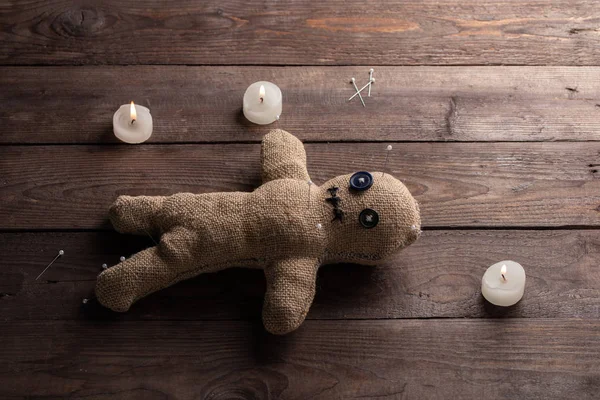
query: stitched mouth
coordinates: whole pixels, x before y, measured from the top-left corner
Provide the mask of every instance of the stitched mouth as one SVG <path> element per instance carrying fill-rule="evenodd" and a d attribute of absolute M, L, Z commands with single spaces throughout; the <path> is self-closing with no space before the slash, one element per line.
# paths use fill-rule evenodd
<path fill-rule="evenodd" d="M 337 195 L 339 188 L 334 186 L 326 190 L 330 193 L 330 197 L 325 199 L 329 203 L 333 206 L 334 217 L 331 222 L 338 220 L 342 222 L 344 214 L 340 207 L 341 199 Z"/>

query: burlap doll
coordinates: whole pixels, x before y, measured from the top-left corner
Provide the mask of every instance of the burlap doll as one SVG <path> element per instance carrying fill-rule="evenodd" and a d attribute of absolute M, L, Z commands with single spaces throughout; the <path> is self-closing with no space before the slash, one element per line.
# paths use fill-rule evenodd
<path fill-rule="evenodd" d="M 99 275 L 95 292 L 101 304 L 115 311 L 125 312 L 137 300 L 153 292 L 202 273 L 213 272 L 236 266 L 264 269 L 267 286 L 263 309 L 263 322 L 268 331 L 275 334 L 283 334 L 293 331 L 304 321 L 314 297 L 317 270 L 321 264 L 343 262 L 375 264 L 415 241 L 420 233 L 420 217 L 417 203 L 403 184 L 389 174 L 361 172 L 333 178 L 320 187 L 311 183 L 307 170 L 304 146 L 296 137 L 282 130 L 274 130 L 264 137 L 261 152 L 263 184 L 253 192 L 231 192 L 200 194 L 182 193 L 164 197 L 120 196 L 110 208 L 110 218 L 117 231 L 124 233 L 161 235 L 159 245 L 140 252 Z"/>

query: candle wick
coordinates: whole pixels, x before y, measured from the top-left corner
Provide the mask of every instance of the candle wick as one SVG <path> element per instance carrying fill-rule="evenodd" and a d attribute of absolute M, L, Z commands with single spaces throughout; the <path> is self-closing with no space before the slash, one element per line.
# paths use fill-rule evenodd
<path fill-rule="evenodd" d="M 261 104 L 262 103 L 264 102 L 264 98 L 262 97 L 259 98 Z"/>
<path fill-rule="evenodd" d="M 507 280 L 504 274 L 501 274 L 502 277 L 505 282 Z"/>
<path fill-rule="evenodd" d="M 132 126 L 136 121 L 136 119 L 132 119 L 131 122 Z"/>

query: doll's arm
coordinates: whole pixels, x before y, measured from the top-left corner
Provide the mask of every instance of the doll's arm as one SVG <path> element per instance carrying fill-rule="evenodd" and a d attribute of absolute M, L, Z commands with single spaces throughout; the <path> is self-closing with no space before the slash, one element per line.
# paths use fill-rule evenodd
<path fill-rule="evenodd" d="M 157 247 L 152 247 L 138 253 L 115 266 L 104 271 L 98 276 L 95 291 L 98 300 L 104 306 L 118 312 L 126 312 L 134 302 L 152 292 L 170 285 L 176 278 L 179 272 L 168 264 L 168 260 L 163 256 Z"/>
<path fill-rule="evenodd" d="M 306 166 L 306 155 L 304 147 L 301 141 L 294 136 L 285 131 L 277 129 L 270 132 L 263 139 L 261 150 L 262 175 L 263 183 L 278 179 L 296 179 L 306 181 L 310 179 Z"/>
<path fill-rule="evenodd" d="M 319 265 L 319 260 L 312 258 L 290 258 L 288 259 L 280 260 L 265 268 L 267 286 L 262 315 L 264 325 L 267 330 L 274 334 L 286 334 L 298 328 L 305 318 L 313 301 L 316 283 L 316 276 Z"/>

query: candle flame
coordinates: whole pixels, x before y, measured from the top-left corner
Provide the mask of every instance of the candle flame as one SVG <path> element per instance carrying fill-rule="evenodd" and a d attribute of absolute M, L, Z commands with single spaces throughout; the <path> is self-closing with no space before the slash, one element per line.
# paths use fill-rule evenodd
<path fill-rule="evenodd" d="M 501 268 L 501 275 L 504 281 L 505 280 L 506 282 L 506 278 L 505 275 L 507 271 L 507 268 L 505 264 L 503 264 Z"/>
<path fill-rule="evenodd" d="M 265 89 L 264 85 L 261 85 L 259 91 L 259 97 L 261 104 L 264 100 L 265 94 Z"/>
<path fill-rule="evenodd" d="M 135 122 L 137 118 L 137 114 L 135 106 L 133 101 L 131 101 L 130 106 L 130 115 L 132 123 L 134 123 Z"/>

